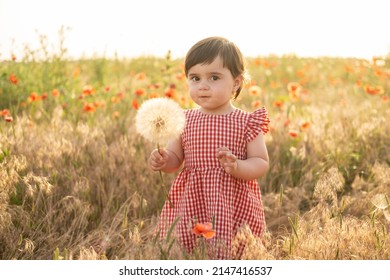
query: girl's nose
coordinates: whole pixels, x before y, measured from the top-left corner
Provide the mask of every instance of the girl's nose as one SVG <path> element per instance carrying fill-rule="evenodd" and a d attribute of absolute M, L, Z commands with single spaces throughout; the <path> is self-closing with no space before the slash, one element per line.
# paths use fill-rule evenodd
<path fill-rule="evenodd" d="M 209 88 L 208 82 L 205 80 L 204 80 L 200 82 L 199 85 L 199 90 L 208 90 Z"/>

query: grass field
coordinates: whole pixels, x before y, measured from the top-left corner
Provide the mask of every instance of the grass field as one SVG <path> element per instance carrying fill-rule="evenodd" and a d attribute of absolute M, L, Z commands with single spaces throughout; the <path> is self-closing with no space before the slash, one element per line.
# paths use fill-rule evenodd
<path fill-rule="evenodd" d="M 93 59 L 68 60 L 65 45 L 62 41 L 58 50 L 49 50 L 43 37 L 38 50 L 25 49 L 23 58 L 8 54 L 0 55 L 0 259 L 182 259 L 186 257 L 172 239 L 158 242 L 153 238 L 153 229 L 164 202 L 158 175 L 148 168 L 146 161 L 153 147 L 136 133 L 133 120 L 137 110 L 144 100 L 159 96 L 172 98 L 184 108 L 194 107 L 187 93 L 182 59 L 172 60 L 168 51 L 166 58 L 146 57 L 128 59 L 97 57 Z M 245 259 L 390 259 L 390 121 L 390 55 L 369 60 L 340 58 L 302 58 L 291 56 L 247 57 L 251 80 L 234 104 L 248 112 L 265 105 L 271 120 L 271 131 L 266 137 L 270 160 L 270 171 L 260 181 L 268 228 L 267 234 L 260 240 L 244 230 L 236 237 L 236 241 L 245 239 L 248 245 L 244 255 Z M 167 186 L 173 178 L 172 174 L 163 176 Z M 202 259 L 205 255 L 197 254 L 189 258 Z"/>

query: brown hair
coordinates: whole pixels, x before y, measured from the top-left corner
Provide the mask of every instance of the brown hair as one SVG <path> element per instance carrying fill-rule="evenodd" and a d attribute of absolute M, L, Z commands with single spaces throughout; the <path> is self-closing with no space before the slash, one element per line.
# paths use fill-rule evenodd
<path fill-rule="evenodd" d="M 237 46 L 232 42 L 222 37 L 210 37 L 202 40 L 196 43 L 188 52 L 185 59 L 185 74 L 188 78 L 188 72 L 190 68 L 198 64 L 211 64 L 219 54 L 223 62 L 223 66 L 230 70 L 231 74 L 235 78 L 242 74 L 243 78 L 243 82 L 245 78 L 245 60 L 241 52 Z M 240 94 L 242 87 L 242 83 L 239 88 L 235 91 L 234 100 Z"/>

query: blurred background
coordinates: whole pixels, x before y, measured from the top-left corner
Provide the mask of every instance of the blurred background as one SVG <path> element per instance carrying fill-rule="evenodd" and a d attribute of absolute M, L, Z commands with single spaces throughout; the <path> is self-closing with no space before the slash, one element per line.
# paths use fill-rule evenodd
<path fill-rule="evenodd" d="M 246 56 L 294 54 L 300 56 L 332 56 L 366 58 L 370 59 L 374 56 L 383 56 L 390 51 L 390 28 L 388 28 L 387 0 L 359 0 L 355 1 L 325 0 L 314 1 L 306 0 L 290 1 L 286 0 L 264 1 L 245 0 L 237 1 L 213 0 L 184 1 L 174 0 L 159 1 L 153 0 L 134 1 L 114 0 L 59 0 L 55 1 L 45 0 L 0 0 L 0 54 L 8 57 L 11 51 L 16 55 L 22 52 L 25 45 L 35 49 L 39 44 L 39 35 L 45 35 L 48 42 L 55 50 L 58 43 L 58 32 L 63 26 L 66 30 L 65 37 L 69 56 L 73 58 L 102 56 L 113 57 L 115 53 L 120 57 L 134 57 L 142 55 L 164 56 L 170 49 L 173 57 L 183 57 L 188 49 L 197 41 L 205 37 L 216 35 L 224 36 L 236 42 Z"/>

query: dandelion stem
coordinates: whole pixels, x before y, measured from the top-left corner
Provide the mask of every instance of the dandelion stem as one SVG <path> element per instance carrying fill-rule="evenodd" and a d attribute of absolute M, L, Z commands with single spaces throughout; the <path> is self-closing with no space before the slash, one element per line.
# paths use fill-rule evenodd
<path fill-rule="evenodd" d="M 160 179 L 161 183 L 161 186 L 164 192 L 165 196 L 166 196 L 169 203 L 172 208 L 174 207 L 173 204 L 170 199 L 169 194 L 167 190 L 164 182 L 163 175 L 161 170 L 159 170 Z M 160 147 L 159 142 L 158 144 L 157 142 L 157 147 L 158 151 L 160 154 L 161 156 Z"/>

